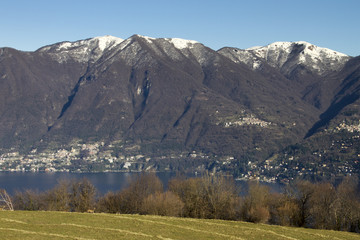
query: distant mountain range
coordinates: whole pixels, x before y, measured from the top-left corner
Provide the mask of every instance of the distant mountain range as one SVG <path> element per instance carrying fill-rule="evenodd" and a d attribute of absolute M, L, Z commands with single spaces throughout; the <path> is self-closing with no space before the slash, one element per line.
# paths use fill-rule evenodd
<path fill-rule="evenodd" d="M 110 36 L 99 37 L 73 42 L 63 42 L 43 47 L 33 52 L 24 52 L 9 48 L 0 48 L 0 145 L 4 171 L 10 166 L 7 160 L 17 158 L 19 163 L 51 155 L 59 164 L 73 152 L 75 157 L 70 161 L 73 170 L 107 159 L 105 170 L 204 170 L 232 172 L 239 177 L 251 178 L 286 179 L 302 176 L 314 178 L 331 178 L 359 172 L 360 148 L 359 136 L 360 126 L 359 106 L 360 86 L 360 57 L 353 57 L 305 42 L 276 42 L 267 46 L 244 49 L 226 47 L 216 51 L 196 41 L 172 38 L 152 38 L 138 35 L 134 35 L 126 40 Z M 55 154 L 63 150 L 69 152 L 60 158 Z M 76 158 L 83 160 L 76 165 Z"/>

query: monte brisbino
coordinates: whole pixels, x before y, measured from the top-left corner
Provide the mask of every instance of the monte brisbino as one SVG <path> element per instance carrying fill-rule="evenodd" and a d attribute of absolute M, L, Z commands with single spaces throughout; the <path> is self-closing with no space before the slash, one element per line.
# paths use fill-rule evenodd
<path fill-rule="evenodd" d="M 264 47 L 255 47 L 246 50 L 226 47 L 216 51 L 198 42 L 174 38 L 153 38 L 135 35 L 125 40 L 110 36 L 99 37 L 73 42 L 63 42 L 43 47 L 33 52 L 24 52 L 9 48 L 0 48 L 0 171 L 218 171 L 231 173 L 240 178 L 285 181 L 298 177 L 317 179 L 332 179 L 359 172 L 360 148 L 360 99 L 360 57 L 353 57 L 305 42 L 276 42 Z"/>

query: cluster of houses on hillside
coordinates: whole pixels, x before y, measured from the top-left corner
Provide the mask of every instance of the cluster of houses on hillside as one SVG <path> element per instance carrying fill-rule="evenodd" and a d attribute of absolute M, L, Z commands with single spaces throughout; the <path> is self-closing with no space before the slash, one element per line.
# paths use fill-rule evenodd
<path fill-rule="evenodd" d="M 118 172 L 141 171 L 178 171 L 181 160 L 186 159 L 190 166 L 181 166 L 181 168 L 194 173 L 206 171 L 213 172 L 220 172 L 228 174 L 232 174 L 234 169 L 238 168 L 241 161 L 233 156 L 217 157 L 194 151 L 182 154 L 170 154 L 169 156 L 151 157 L 140 154 L 115 154 L 112 144 L 104 147 L 104 143 L 99 143 L 83 144 L 77 143 L 66 149 L 62 148 L 52 151 L 45 151 L 41 152 L 36 149 L 27 154 L 21 154 L 16 151 L 0 154 L 0 171 L 63 172 Z M 256 180 L 268 182 L 287 182 L 299 176 L 321 176 L 325 173 L 330 173 L 334 175 L 343 176 L 355 173 L 354 166 L 346 162 L 335 165 L 321 161 L 304 164 L 300 161 L 296 161 L 296 156 L 289 155 L 279 161 L 279 158 L 271 158 L 261 162 L 246 161 L 242 171 L 237 173 L 236 178 L 243 180 Z M 313 156 L 320 159 L 326 152 L 313 152 Z M 346 144 L 342 143 L 342 148 L 347 148 Z"/>

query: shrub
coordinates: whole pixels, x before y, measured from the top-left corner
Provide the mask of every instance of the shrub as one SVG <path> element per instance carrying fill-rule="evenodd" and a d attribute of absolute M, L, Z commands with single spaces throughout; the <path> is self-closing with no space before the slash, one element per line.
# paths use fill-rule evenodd
<path fill-rule="evenodd" d="M 141 213 L 143 200 L 152 194 L 159 193 L 163 192 L 163 187 L 162 183 L 158 177 L 153 173 L 142 173 L 140 176 L 132 179 L 130 181 L 129 187 L 122 191 L 119 195 L 119 200 L 120 204 L 119 208 L 121 213 L 133 214 L 134 213 Z"/>
<path fill-rule="evenodd" d="M 236 219 L 239 211 L 239 198 L 234 183 L 222 176 L 205 174 L 202 178 L 178 179 L 174 179 L 169 182 L 169 190 L 177 195 L 181 199 L 184 204 L 184 211 L 183 213 L 185 217 L 204 218 L 231 219 Z"/>
<path fill-rule="evenodd" d="M 249 190 L 248 195 L 244 197 L 242 208 L 242 216 L 244 220 L 257 223 L 262 222 L 260 223 L 265 223 L 269 220 L 270 216 L 269 205 L 269 188 L 261 185 L 257 182 L 249 182 Z"/>
<path fill-rule="evenodd" d="M 148 197 L 144 199 L 141 210 L 141 213 L 144 214 L 158 215 L 165 216 L 182 216 L 184 205 L 184 204 L 179 197 L 175 194 L 171 192 L 168 191 L 164 193 L 158 192 L 157 192 L 148 196 Z"/>

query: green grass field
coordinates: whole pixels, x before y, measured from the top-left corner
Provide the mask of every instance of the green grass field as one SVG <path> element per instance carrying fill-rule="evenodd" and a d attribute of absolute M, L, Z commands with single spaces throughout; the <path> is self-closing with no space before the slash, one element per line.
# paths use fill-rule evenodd
<path fill-rule="evenodd" d="M 153 216 L 131 215 L 100 214 L 78 213 L 53 212 L 0 211 L 0 239 L 112 239 L 194 239 L 304 239 L 360 239 L 360 235 L 352 233 L 344 232 L 273 226 L 262 224 L 255 224 L 243 222 L 178 218 Z"/>

